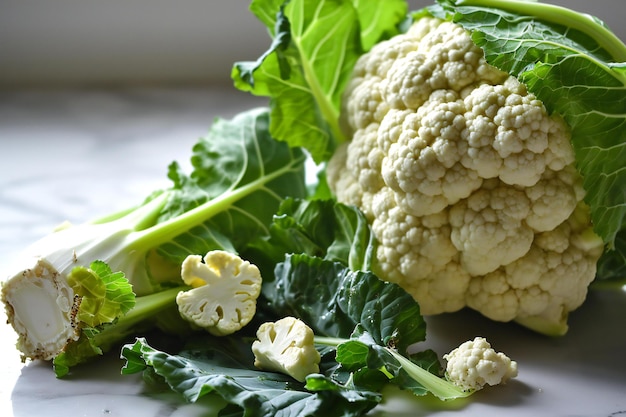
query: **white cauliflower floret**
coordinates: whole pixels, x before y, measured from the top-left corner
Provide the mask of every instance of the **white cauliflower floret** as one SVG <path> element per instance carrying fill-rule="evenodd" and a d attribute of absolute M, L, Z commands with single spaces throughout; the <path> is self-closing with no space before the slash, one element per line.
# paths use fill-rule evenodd
<path fill-rule="evenodd" d="M 387 185 L 397 193 L 399 204 L 409 213 L 417 216 L 435 213 L 467 196 L 482 184 L 482 179 L 461 164 L 460 160 L 467 147 L 466 143 L 459 138 L 464 125 L 462 114 L 462 102 L 456 99 L 459 95 L 447 90 L 439 90 L 432 93 L 430 99 L 417 109 L 415 113 L 406 113 L 397 140 L 389 145 L 381 169 L 381 175 Z M 385 149 L 386 144 L 380 147 Z"/>
<path fill-rule="evenodd" d="M 499 183 L 496 188 L 483 188 L 473 193 L 470 197 L 455 205 L 450 209 L 449 220 L 452 227 L 451 238 L 454 245 L 460 252 L 462 265 L 471 275 L 484 275 L 525 255 L 528 251 L 534 239 L 533 229 L 525 225 L 524 221 L 530 210 L 530 203 L 523 192 Z"/>
<path fill-rule="evenodd" d="M 558 171 L 546 170 L 543 175 L 541 180 L 531 187 L 525 188 L 524 191 L 531 202 L 531 209 L 525 221 L 532 229 L 538 232 L 548 231 L 552 230 L 563 223 L 563 217 L 564 213 L 572 213 L 584 196 L 584 191 L 582 185 L 582 179 L 573 166 L 569 165 Z"/>
<path fill-rule="evenodd" d="M 470 278 L 469 274 L 461 268 L 457 261 L 458 252 L 450 240 L 450 230 L 446 213 L 440 213 L 419 217 L 409 215 L 397 205 L 393 192 L 387 188 L 376 194 L 372 225 L 372 229 L 380 243 L 377 248 L 377 257 L 382 274 L 387 280 L 400 284 L 417 299 L 421 300 L 420 307 L 422 311 L 430 311 L 445 308 L 447 312 L 457 310 L 465 306 L 465 294 Z M 407 275 L 415 278 L 407 281 Z"/>
<path fill-rule="evenodd" d="M 577 207 L 584 207 L 582 179 L 575 167 L 569 128 L 560 117 L 549 115 L 542 102 L 533 95 L 518 80 L 486 63 L 482 51 L 459 25 L 424 16 L 406 32 L 378 44 L 359 59 L 343 100 L 342 122 L 352 140 L 340 148 L 328 164 L 328 183 L 340 202 L 356 205 L 364 212 L 379 243 L 377 272 L 384 279 L 398 283 L 418 301 L 424 315 L 450 312 L 468 306 L 495 320 L 515 320 L 536 330 L 562 334 L 567 330 L 567 314 L 583 302 L 589 280 L 595 274 L 595 265 L 602 252 L 600 239 L 592 233 L 589 215 L 584 209 L 576 216 L 581 226 L 572 228 L 567 235 L 571 248 L 560 252 L 542 247 L 545 236 L 569 221 Z M 519 271 L 532 271 L 535 275 L 522 281 Z M 543 270 L 525 265 L 534 262 L 543 266 Z M 552 259 L 563 265 L 552 265 Z"/>
<path fill-rule="evenodd" d="M 256 313 L 256 305 L 261 289 L 262 280 L 259 269 L 254 265 L 227 251 L 215 250 L 207 253 L 203 258 L 198 255 L 189 255 L 182 264 L 181 275 L 184 282 L 194 288 L 179 293 L 176 300 L 181 316 L 197 327 L 203 328 L 212 334 L 219 336 L 231 334 L 239 330 L 249 323 Z"/>
<path fill-rule="evenodd" d="M 262 324 L 257 331 L 257 340 L 253 342 L 252 348 L 255 358 L 254 365 L 260 369 L 284 373 L 301 382 L 305 381 L 307 375 L 319 372 L 320 354 L 315 348 L 313 331 L 302 321 L 293 317 L 286 317 L 274 322 L 267 322 Z"/>
<path fill-rule="evenodd" d="M 595 261 L 600 255 L 603 249 L 602 241 L 593 233 L 588 222 L 588 208 L 581 203 L 568 220 L 553 230 L 537 234 L 529 251 L 522 257 L 486 275 L 472 278 L 467 295 L 467 304 L 492 319 L 500 321 L 516 320 L 522 324 L 548 334 L 554 334 L 562 331 L 560 326 L 567 318 L 568 313 L 579 306 L 585 299 L 588 286 L 595 277 Z"/>
<path fill-rule="evenodd" d="M 469 340 L 442 357 L 447 361 L 446 372 L 446 378 L 450 381 L 464 390 L 471 391 L 479 390 L 488 385 L 492 386 L 505 383 L 510 379 L 518 375 L 517 363 L 513 361 L 503 353 L 495 351 L 484 337 L 477 337 L 470 341 Z"/>
<path fill-rule="evenodd" d="M 494 85 L 483 83 L 472 89 L 465 89 L 464 100 L 466 128 L 462 134 L 469 147 L 462 160 L 464 166 L 475 171 L 483 178 L 498 178 L 507 184 L 528 187 L 537 183 L 546 167 L 553 167 L 558 170 L 574 162 L 573 149 L 569 141 L 569 133 L 563 122 L 558 118 L 548 117 L 542 102 L 526 92 L 526 88 L 513 77 L 509 77 L 500 84 Z"/>

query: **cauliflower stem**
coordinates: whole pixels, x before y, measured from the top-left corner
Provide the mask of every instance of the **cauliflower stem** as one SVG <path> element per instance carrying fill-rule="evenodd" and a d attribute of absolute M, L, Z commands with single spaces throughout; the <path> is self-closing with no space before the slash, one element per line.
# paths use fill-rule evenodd
<path fill-rule="evenodd" d="M 249 240 L 266 232 L 266 228 L 283 197 L 305 194 L 303 152 L 276 141 L 267 132 L 269 122 L 267 109 L 257 108 L 240 114 L 231 120 L 217 119 L 208 134 L 197 143 L 193 150 L 191 175 L 185 175 L 175 161 L 169 166 L 169 177 L 173 183 L 171 187 L 154 193 L 140 205 L 84 224 L 66 225 L 41 239 L 23 252 L 2 283 L 2 298 L 9 321 L 18 335 L 17 345 L 24 359 L 50 360 L 62 355 L 55 363 L 76 364 L 108 349 L 116 328 L 120 330 L 118 339 L 126 336 L 126 328 L 118 323 L 125 314 L 131 314 L 126 323 L 134 323 L 142 319 L 145 325 L 159 325 L 172 331 L 188 329 L 180 316 L 157 314 L 156 306 L 176 306 L 174 292 L 191 288 L 181 277 L 181 264 L 187 256 L 217 250 L 233 253 L 243 249 Z M 146 315 L 141 308 L 133 313 L 134 296 L 140 305 L 147 305 Z M 67 373 L 67 366 L 57 366 L 57 376 Z M 154 294 L 147 303 L 139 300 Z M 92 338 L 97 333 L 106 335 Z"/>

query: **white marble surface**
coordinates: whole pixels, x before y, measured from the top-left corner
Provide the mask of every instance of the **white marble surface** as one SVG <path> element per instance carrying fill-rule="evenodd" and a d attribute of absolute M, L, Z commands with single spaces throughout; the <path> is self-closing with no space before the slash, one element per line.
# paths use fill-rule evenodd
<path fill-rule="evenodd" d="M 0 269 L 20 250 L 64 220 L 79 222 L 139 202 L 151 190 L 167 184 L 166 167 L 174 159 L 186 163 L 192 143 L 207 130 L 215 116 L 229 117 L 239 111 L 264 102 L 231 90 L 160 90 L 93 91 L 89 90 L 0 93 Z M 592 293 L 585 305 L 571 316 L 571 331 L 564 338 L 552 339 L 533 334 L 511 325 L 495 324 L 471 314 L 459 313 L 430 320 L 428 345 L 441 353 L 478 334 L 487 337 L 496 349 L 504 351 L 519 362 L 519 377 L 506 386 L 477 393 L 468 402 L 439 405 L 396 394 L 372 414 L 379 416 L 520 416 L 554 416 L 605 417 L 626 415 L 626 293 L 598 293 Z M 77 368 L 70 378 L 56 380 L 48 363 L 22 364 L 14 347 L 15 336 L 0 312 L 0 413 L 3 417 L 112 416 L 152 417 L 213 415 L 211 404 L 189 405 L 172 394 L 149 392 L 138 376 L 122 376 L 119 371 L 122 363 L 115 352 L 92 364 Z"/>

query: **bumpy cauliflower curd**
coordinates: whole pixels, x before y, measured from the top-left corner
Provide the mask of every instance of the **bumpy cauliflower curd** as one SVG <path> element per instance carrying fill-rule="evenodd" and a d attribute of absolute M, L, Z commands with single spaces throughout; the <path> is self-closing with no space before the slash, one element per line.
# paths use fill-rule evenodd
<path fill-rule="evenodd" d="M 487 385 L 492 386 L 505 383 L 518 375 L 518 369 L 517 362 L 512 360 L 502 352 L 497 352 L 492 348 L 490 343 L 483 337 L 475 337 L 473 340 L 467 341 L 443 356 L 446 361 L 446 378 L 450 381 L 464 390 L 469 391 L 475 391 L 483 389 Z"/>
<path fill-rule="evenodd" d="M 601 239 L 592 232 L 580 176 L 575 167 L 568 126 L 557 116 L 548 114 L 542 102 L 528 92 L 518 80 L 488 64 L 468 33 L 456 24 L 425 16 L 414 23 L 408 32 L 378 44 L 358 61 L 343 102 L 342 120 L 352 140 L 338 149 L 328 167 L 328 182 L 339 201 L 360 207 L 369 219 L 379 243 L 377 258 L 380 277 L 397 283 L 413 295 L 426 315 L 452 312 L 467 306 L 496 321 L 515 321 L 544 334 L 565 334 L 569 312 L 582 305 L 603 249 Z"/>

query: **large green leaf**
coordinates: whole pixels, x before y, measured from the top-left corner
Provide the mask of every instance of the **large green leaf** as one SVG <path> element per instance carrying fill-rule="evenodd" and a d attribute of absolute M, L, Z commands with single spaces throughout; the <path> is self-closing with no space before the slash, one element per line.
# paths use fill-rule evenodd
<path fill-rule="evenodd" d="M 390 38 L 398 33 L 397 24 L 407 17 L 408 5 L 405 0 L 352 0 L 357 11 L 361 28 L 360 35 L 363 48 L 366 51 L 382 40 Z"/>
<path fill-rule="evenodd" d="M 363 327 L 374 339 L 379 346 L 392 346 L 403 354 L 412 344 L 425 340 L 426 325 L 420 313 L 419 306 L 412 297 L 396 284 L 382 281 L 371 272 L 352 271 L 343 264 L 301 254 L 287 255 L 287 259 L 276 267 L 276 283 L 269 288 L 264 288 L 264 293 L 271 302 L 272 306 L 279 314 L 299 317 L 309 325 L 317 334 L 332 337 L 348 339 L 357 325 Z"/>
<path fill-rule="evenodd" d="M 170 166 L 169 176 L 174 183 L 168 200 L 158 221 L 162 224 L 168 221 L 185 224 L 184 217 L 191 219 L 197 215 L 199 221 L 188 221 L 197 225 L 187 231 L 181 229 L 178 237 L 160 246 L 159 251 L 163 256 L 178 262 L 191 253 L 201 254 L 213 249 L 224 249 L 236 252 L 241 250 L 256 237 L 267 234 L 272 217 L 282 200 L 288 196 L 303 197 L 306 193 L 304 174 L 305 154 L 298 148 L 292 148 L 283 142 L 276 141 L 269 133 L 269 110 L 263 108 L 246 111 L 229 120 L 217 119 L 209 132 L 194 146 L 191 161 L 194 171 L 189 175 L 185 175 L 176 162 Z"/>
<path fill-rule="evenodd" d="M 361 416 L 377 405 L 381 398 L 379 394 L 345 388 L 320 375 L 311 376 L 311 386 L 315 391 L 306 389 L 304 385 L 284 375 L 256 370 L 251 366 L 254 361 L 249 344 L 233 338 L 227 337 L 205 343 L 202 349 L 190 349 L 174 355 L 153 348 L 143 339 L 139 339 L 133 344 L 126 345 L 122 350 L 122 357 L 127 361 L 122 371 L 125 374 L 137 373 L 148 369 L 160 376 L 172 390 L 180 394 L 188 401 L 194 403 L 201 398 L 210 394 L 216 394 L 231 405 L 222 411 L 220 415 L 255 417 L 259 416 L 311 416 L 315 415 L 336 416 Z"/>
<path fill-rule="evenodd" d="M 339 203 L 333 200 L 310 200 L 287 198 L 281 204 L 270 226 L 270 235 L 251 244 L 254 255 L 249 255 L 254 258 L 256 263 L 265 269 L 265 279 L 269 281 L 273 274 L 274 266 L 285 259 L 285 253 L 302 253 L 342 263 L 353 270 L 370 270 L 374 261 L 376 243 L 367 221 L 362 212 L 355 207 Z"/>
<path fill-rule="evenodd" d="M 357 59 L 365 50 L 385 36 L 390 36 L 397 31 L 396 27 L 406 14 L 406 3 L 396 0 L 382 2 L 371 0 L 293 0 L 282 2 L 275 0 L 253 0 L 250 9 L 268 29 L 273 38 L 270 48 L 255 62 L 239 62 L 234 65 L 231 75 L 237 88 L 257 95 L 270 97 L 271 109 L 271 133 L 278 139 L 307 149 L 316 162 L 326 161 L 333 152 L 337 144 L 345 140 L 339 121 L 341 96 Z"/>

